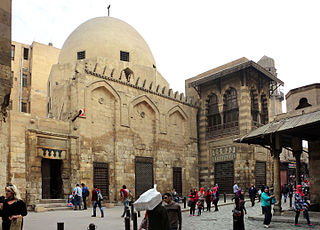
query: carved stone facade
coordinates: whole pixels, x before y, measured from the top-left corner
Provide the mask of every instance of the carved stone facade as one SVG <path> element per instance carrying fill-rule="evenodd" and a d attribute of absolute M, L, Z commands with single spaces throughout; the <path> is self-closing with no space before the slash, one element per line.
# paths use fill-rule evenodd
<path fill-rule="evenodd" d="M 17 57 L 15 67 L 28 68 L 32 65 L 32 81 L 28 89 L 31 113 L 20 113 L 18 101 L 12 103 L 13 107 L 9 115 L 8 135 L 9 139 L 9 158 L 3 160 L 8 166 L 6 171 L 7 181 L 17 184 L 30 208 L 42 202 L 43 199 L 58 199 L 66 198 L 77 183 L 85 183 L 90 190 L 96 183 L 101 189 L 107 201 L 116 202 L 120 200 L 119 190 L 124 183 L 137 198 L 142 192 L 156 184 L 161 192 L 171 191 L 174 186 L 182 195 L 186 195 L 190 188 L 198 186 L 198 151 L 196 118 L 199 104 L 181 94 L 173 91 L 158 71 L 151 52 L 142 37 L 129 25 L 117 19 L 109 17 L 102 17 L 90 20 L 79 26 L 67 39 L 56 62 L 47 77 L 47 82 L 34 80 L 44 75 L 54 60 L 49 60 L 45 63 L 34 60 L 47 50 L 53 49 L 51 57 L 57 54 L 59 50 L 34 42 L 32 52 L 39 50 L 40 53 L 29 53 L 32 57 L 22 64 L 18 62 L 21 56 Z M 18 43 L 13 43 L 16 49 L 23 50 L 31 47 Z M 16 88 L 14 98 L 20 94 Z M 180 180 L 173 180 L 174 173 Z"/>
<path fill-rule="evenodd" d="M 186 95 L 201 100 L 201 106 L 198 119 L 199 141 L 199 156 L 200 186 L 218 184 L 221 192 L 232 193 L 232 187 L 235 182 L 243 189 L 249 189 L 251 182 L 258 185 L 267 184 L 272 184 L 272 158 L 269 151 L 264 148 L 260 147 L 234 143 L 234 140 L 244 135 L 255 128 L 267 123 L 271 118 L 270 96 L 273 92 L 271 90 L 271 83 L 276 84 L 282 83 L 277 78 L 259 65 L 245 58 L 241 58 L 232 62 L 199 75 L 193 78 L 186 80 Z M 281 100 L 278 100 L 278 104 L 281 104 Z"/>

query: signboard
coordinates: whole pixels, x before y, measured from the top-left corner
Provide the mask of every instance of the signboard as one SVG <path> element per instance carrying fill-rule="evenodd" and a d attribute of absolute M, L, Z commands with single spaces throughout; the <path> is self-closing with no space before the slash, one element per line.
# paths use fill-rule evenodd
<path fill-rule="evenodd" d="M 222 147 L 214 148 L 209 149 L 209 153 L 212 157 L 213 162 L 214 162 L 233 161 L 236 157 L 236 146 L 226 146 Z"/>

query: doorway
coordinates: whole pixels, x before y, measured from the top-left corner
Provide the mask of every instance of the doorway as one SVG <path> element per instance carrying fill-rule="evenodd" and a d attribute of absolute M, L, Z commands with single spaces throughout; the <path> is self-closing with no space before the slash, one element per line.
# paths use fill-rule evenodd
<path fill-rule="evenodd" d="M 47 159 L 43 158 L 41 162 L 42 184 L 42 199 L 61 199 L 63 198 L 62 189 L 62 184 L 61 171 L 62 161 L 60 160 Z"/>

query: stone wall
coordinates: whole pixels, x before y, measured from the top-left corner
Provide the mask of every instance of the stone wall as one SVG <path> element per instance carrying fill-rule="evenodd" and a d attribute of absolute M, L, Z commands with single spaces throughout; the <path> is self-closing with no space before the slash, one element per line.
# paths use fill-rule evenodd
<path fill-rule="evenodd" d="M 21 192 L 22 196 L 27 202 L 29 206 L 31 206 L 38 203 L 42 197 L 42 186 L 41 161 L 43 158 L 47 158 L 63 160 L 62 174 L 64 195 L 66 197 L 70 192 L 74 185 L 74 182 L 80 179 L 72 169 L 73 166 L 77 167 L 79 159 L 75 161 L 72 165 L 70 159 L 77 159 L 78 148 L 78 144 L 75 144 L 78 138 L 69 135 L 69 124 L 62 121 L 45 118 L 41 118 L 37 116 L 25 113 L 10 111 L 9 116 L 9 144 L 10 148 L 7 174 L 8 172 L 8 181 L 17 185 L 18 188 Z M 61 157 L 49 157 L 43 154 L 43 148 L 51 150 L 49 149 L 63 150 Z"/>
<path fill-rule="evenodd" d="M 10 99 L 11 101 L 11 109 L 15 111 L 20 111 L 21 94 L 22 94 L 23 102 L 27 104 L 27 112 L 38 116 L 47 117 L 47 85 L 48 77 L 50 73 L 52 65 L 57 63 L 60 50 L 50 45 L 41 44 L 37 42 L 33 42 L 32 45 L 28 45 L 13 41 L 12 44 L 15 48 L 14 57 L 12 61 L 12 73 L 13 77 L 12 82 L 12 91 Z M 22 86 L 22 74 L 27 75 L 27 86 Z M 24 59 L 23 56 L 25 47 L 28 51 L 28 59 Z"/>
<path fill-rule="evenodd" d="M 300 87 L 289 91 L 286 96 L 286 105 L 288 114 L 289 112 L 291 113 L 295 111 L 299 104 L 300 99 L 305 98 L 306 98 L 308 102 L 312 107 L 319 106 L 320 104 L 320 83 L 315 83 L 317 84 L 313 84 L 305 86 Z M 308 107 L 304 108 L 303 109 L 303 110 L 308 109 Z"/>
<path fill-rule="evenodd" d="M 50 96 L 51 106 L 50 115 L 54 118 L 69 121 L 75 117 L 80 109 L 85 109 L 85 116 L 75 119 L 71 126 L 72 135 L 80 137 L 80 181 L 86 183 L 89 187 L 93 187 L 93 166 L 94 162 L 108 163 L 109 169 L 109 189 L 110 201 L 115 201 L 120 199 L 118 190 L 125 183 L 135 196 L 135 157 L 151 157 L 153 161 L 153 182 L 157 184 L 159 191 L 164 192 L 171 191 L 173 182 L 173 167 L 182 167 L 183 195 L 187 194 L 190 188 L 198 186 L 197 127 L 196 123 L 197 105 L 192 103 L 183 95 L 155 82 L 140 81 L 140 79 L 136 74 L 134 79 L 127 79 L 115 74 L 109 75 L 101 66 L 108 61 L 101 58 L 54 66 L 49 79 L 50 85 Z"/>
<path fill-rule="evenodd" d="M 0 166 L 1 170 L 0 175 L 0 188 L 4 188 L 6 184 L 7 180 L 7 173 L 8 151 L 8 136 L 7 130 L 8 126 L 7 121 L 7 108 L 9 104 L 10 93 L 11 89 L 10 84 L 11 62 L 11 4 L 11 0 L 4 0 L 0 2 L 0 54 L 1 52 L 0 59 Z M 3 189 L 0 194 L 3 195 Z"/>

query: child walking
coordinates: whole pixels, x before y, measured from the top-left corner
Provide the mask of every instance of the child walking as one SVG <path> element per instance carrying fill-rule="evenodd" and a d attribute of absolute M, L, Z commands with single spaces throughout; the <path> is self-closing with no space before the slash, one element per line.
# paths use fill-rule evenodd
<path fill-rule="evenodd" d="M 201 214 L 201 210 L 203 209 L 203 206 L 201 200 L 198 200 L 197 202 L 198 216 L 202 215 Z"/>

